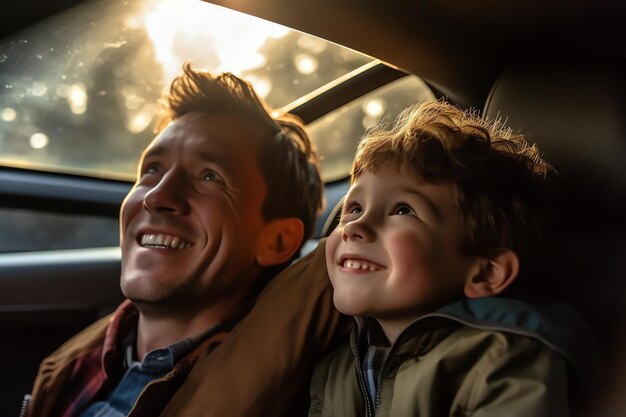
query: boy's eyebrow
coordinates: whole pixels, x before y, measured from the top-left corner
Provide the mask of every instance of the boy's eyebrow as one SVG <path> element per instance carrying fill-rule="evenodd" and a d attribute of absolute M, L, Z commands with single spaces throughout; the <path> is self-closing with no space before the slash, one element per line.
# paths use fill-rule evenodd
<path fill-rule="evenodd" d="M 402 187 L 401 191 L 418 196 L 427 206 L 429 210 L 433 213 L 438 221 L 443 220 L 443 213 L 435 203 L 425 194 L 414 188 L 408 187 Z"/>

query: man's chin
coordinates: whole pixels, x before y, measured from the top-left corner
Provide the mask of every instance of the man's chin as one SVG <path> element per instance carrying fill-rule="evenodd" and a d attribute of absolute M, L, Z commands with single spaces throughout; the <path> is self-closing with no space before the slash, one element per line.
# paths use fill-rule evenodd
<path fill-rule="evenodd" d="M 145 273 L 137 273 L 135 270 L 130 272 L 123 272 L 120 281 L 120 288 L 123 295 L 134 303 L 151 304 L 156 304 L 167 301 L 170 296 L 169 291 L 163 285 L 159 285 L 158 281 L 153 278 L 152 279 Z"/>
<path fill-rule="evenodd" d="M 164 306 L 172 304 L 171 295 L 169 294 L 163 294 L 151 293 L 144 288 L 140 288 L 131 284 L 131 283 L 122 281 L 121 288 L 123 295 L 137 306 L 158 306 L 162 305 Z"/>
<path fill-rule="evenodd" d="M 187 309 L 179 303 L 167 298 L 157 298 L 135 297 L 127 297 L 143 315 L 155 317 L 162 316 L 170 317 L 179 315 L 184 313 Z"/>
<path fill-rule="evenodd" d="M 138 306 L 154 306 L 154 307 L 162 305 L 166 305 L 170 304 L 165 301 L 166 300 L 154 299 L 139 298 L 137 297 L 128 296 L 125 298 L 127 298 L 134 304 Z"/>
<path fill-rule="evenodd" d="M 176 315 L 188 310 L 192 310 L 192 305 L 194 304 L 194 300 L 189 297 L 185 297 L 180 294 L 174 293 L 148 294 L 138 292 L 140 291 L 123 290 L 122 291 L 126 298 L 130 300 L 142 313 L 157 314 L 172 314 Z"/>

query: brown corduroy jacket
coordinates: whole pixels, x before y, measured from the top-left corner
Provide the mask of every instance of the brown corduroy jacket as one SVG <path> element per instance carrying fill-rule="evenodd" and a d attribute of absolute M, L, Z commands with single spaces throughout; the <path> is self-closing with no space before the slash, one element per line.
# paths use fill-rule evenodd
<path fill-rule="evenodd" d="M 325 241 L 321 241 L 317 249 L 275 277 L 261 293 L 249 314 L 229 332 L 216 333 L 203 343 L 177 365 L 172 372 L 149 384 L 141 393 L 129 415 L 133 417 L 148 416 L 175 416 L 180 417 L 203 416 L 220 417 L 290 416 L 306 415 L 308 404 L 308 388 L 313 369 L 317 361 L 347 336 L 347 320 L 336 311 L 332 302 L 332 288 L 327 276 L 324 251 Z M 73 383 L 69 379 L 77 358 L 101 348 L 110 319 L 104 318 L 72 338 L 42 363 L 32 391 L 32 398 L 26 410 L 29 417 L 58 417 L 66 388 Z"/>

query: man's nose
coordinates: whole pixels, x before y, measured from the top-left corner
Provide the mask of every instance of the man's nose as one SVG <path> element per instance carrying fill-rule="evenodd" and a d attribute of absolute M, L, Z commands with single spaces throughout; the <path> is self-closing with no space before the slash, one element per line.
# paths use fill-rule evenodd
<path fill-rule="evenodd" d="M 155 186 L 149 191 L 146 194 L 143 201 L 143 205 L 146 210 L 153 212 L 168 213 L 182 215 L 189 213 L 189 204 L 187 198 L 187 186 L 182 173 L 177 170 L 170 170 L 163 175 Z"/>
<path fill-rule="evenodd" d="M 361 240 L 366 242 L 370 242 L 375 240 L 376 234 L 374 229 L 371 225 L 368 218 L 364 215 L 359 218 L 352 221 L 346 224 L 343 229 L 342 235 L 343 241 L 354 240 Z"/>

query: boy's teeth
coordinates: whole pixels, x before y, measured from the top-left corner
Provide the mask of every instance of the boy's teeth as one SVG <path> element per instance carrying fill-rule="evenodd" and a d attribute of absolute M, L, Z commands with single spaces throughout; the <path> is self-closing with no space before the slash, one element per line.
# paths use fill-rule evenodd
<path fill-rule="evenodd" d="M 170 248 L 182 250 L 187 248 L 192 245 L 178 237 L 169 235 L 159 234 L 144 234 L 141 238 L 141 246 L 153 247 Z"/>
<path fill-rule="evenodd" d="M 343 267 L 349 269 L 362 270 L 375 271 L 379 269 L 377 267 L 373 265 L 363 261 L 351 260 L 345 260 L 343 264 Z"/>

